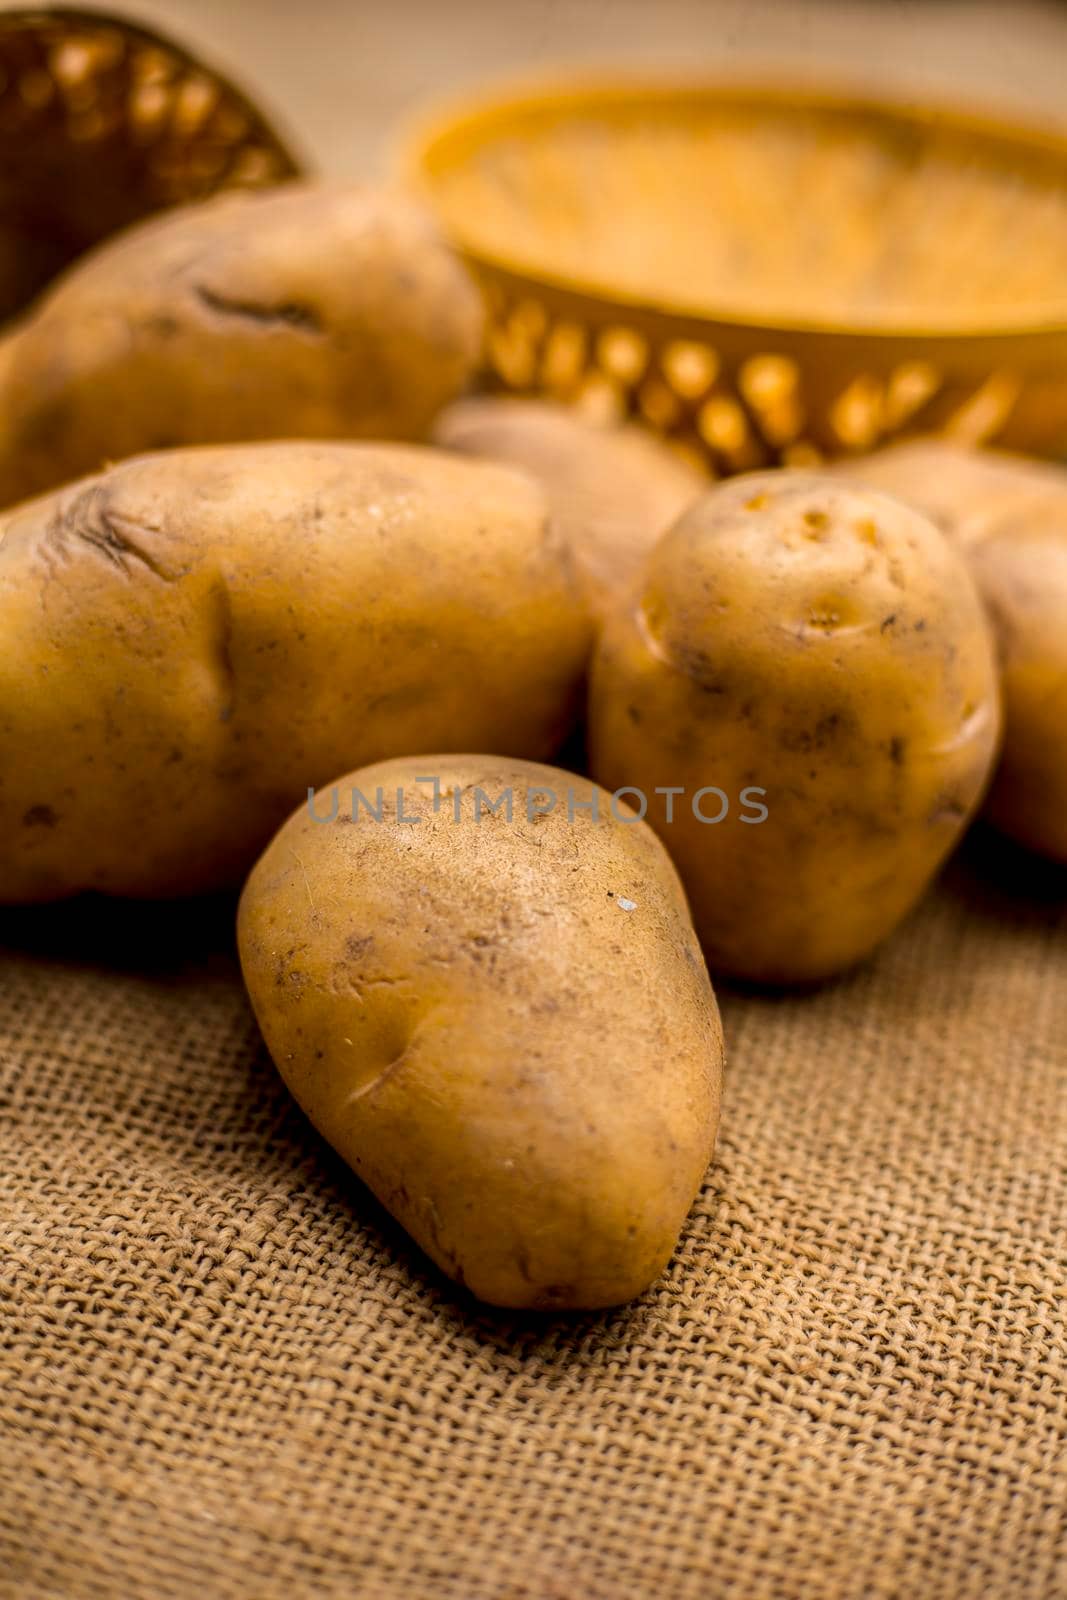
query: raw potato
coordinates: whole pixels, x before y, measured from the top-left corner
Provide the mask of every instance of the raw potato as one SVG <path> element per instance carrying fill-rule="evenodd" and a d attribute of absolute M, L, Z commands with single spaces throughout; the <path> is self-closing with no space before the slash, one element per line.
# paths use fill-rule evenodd
<path fill-rule="evenodd" d="M 980 450 L 947 440 L 921 438 L 834 464 L 833 471 L 912 504 L 936 522 L 944 531 L 966 547 L 1003 525 L 1012 516 L 1038 501 L 1067 499 L 1067 474 L 1060 468 L 1010 453 Z"/>
<path fill-rule="evenodd" d="M 711 1156 L 718 1117 L 723 1042 L 717 1008 L 676 873 L 655 836 L 620 804 L 616 821 L 602 792 L 596 822 L 584 808 L 595 786 L 556 769 L 487 756 L 421 756 L 388 762 L 348 775 L 315 800 L 318 822 L 304 805 L 282 829 L 253 871 L 241 900 L 238 931 L 242 966 L 253 1005 L 278 1069 L 314 1124 L 440 1266 L 484 1301 L 503 1306 L 554 1309 L 611 1306 L 639 1294 L 663 1271 Z"/>
<path fill-rule="evenodd" d="M 1067 496 L 1064 492 L 1058 504 L 1036 505 L 1018 518 L 1011 516 L 999 531 L 989 532 L 968 550 L 969 562 L 993 623 L 998 643 L 1005 719 L 1003 752 L 988 799 L 987 814 L 994 825 L 1025 846 L 1067 864 Z"/>
<path fill-rule="evenodd" d="M 463 387 L 479 354 L 483 318 L 476 289 L 421 210 L 399 196 L 362 186 L 293 185 L 182 208 L 128 230 L 74 265 L 0 345 L 0 504 L 9 504 L 134 454 L 170 446 L 291 437 L 423 438 L 436 411 Z"/>
<path fill-rule="evenodd" d="M 1006 454 L 983 452 L 932 441 L 897 447 L 850 464 L 849 470 L 932 513 L 963 548 L 995 629 L 1000 659 L 1005 722 L 1003 751 L 986 808 L 991 821 L 1020 844 L 1067 863 L 1067 473 L 1060 467 Z"/>
<path fill-rule="evenodd" d="M 551 526 L 539 487 L 511 470 L 414 446 L 279 443 L 166 452 L 138 458 L 0 518 L 0 903 L 51 899 L 90 889 L 131 896 L 183 895 L 238 881 L 306 790 L 359 763 L 413 749 L 491 747 L 510 753 L 549 755 L 568 730 L 579 700 L 592 629 L 563 545 Z"/>
<path fill-rule="evenodd" d="M 599 613 L 629 586 L 657 538 L 708 485 L 707 476 L 678 457 L 645 430 L 635 426 L 609 428 L 592 424 L 561 405 L 509 398 L 474 398 L 457 401 L 437 419 L 434 440 L 447 448 L 512 464 L 531 472 L 545 487 L 552 509 L 570 543 L 596 609 Z"/>
<path fill-rule="evenodd" d="M 591 678 L 590 741 L 594 776 L 609 789 L 634 784 L 649 797 L 650 813 L 680 869 L 710 965 L 752 979 L 777 982 L 818 980 L 866 957 L 915 903 L 981 799 L 999 739 L 999 711 L 993 646 L 977 593 L 961 558 L 926 517 L 886 497 L 822 476 L 782 471 L 735 479 L 696 502 L 651 554 L 636 602 L 618 610 L 603 631 Z M 722 790 L 730 808 L 721 822 L 696 820 L 691 799 L 709 785 Z M 656 786 L 682 786 L 671 823 Z M 723 800 L 710 793 L 698 801 L 705 818 L 720 816 Z"/>

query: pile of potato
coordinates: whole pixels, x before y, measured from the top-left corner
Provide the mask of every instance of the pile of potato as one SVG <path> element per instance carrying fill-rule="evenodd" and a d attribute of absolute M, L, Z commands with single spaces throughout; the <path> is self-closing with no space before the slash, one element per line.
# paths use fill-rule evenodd
<path fill-rule="evenodd" d="M 85 892 L 169 897 L 242 884 L 238 943 L 251 1001 L 279 1070 L 314 1123 L 448 1274 L 492 1304 L 553 1308 L 609 1306 L 639 1293 L 663 1270 L 713 1154 L 724 1045 L 708 969 L 774 985 L 828 978 L 868 956 L 914 906 L 980 806 L 1021 844 L 1067 862 L 1067 474 L 927 443 L 818 474 L 776 471 L 713 485 L 638 430 L 605 431 L 540 403 L 467 397 L 482 338 L 478 293 L 422 213 L 402 198 L 362 188 L 296 186 L 175 212 L 125 233 L 71 270 L 0 347 L 0 802 L 0 902 L 50 901 Z M 543 766 L 569 740 L 585 717 L 588 771 Z"/>

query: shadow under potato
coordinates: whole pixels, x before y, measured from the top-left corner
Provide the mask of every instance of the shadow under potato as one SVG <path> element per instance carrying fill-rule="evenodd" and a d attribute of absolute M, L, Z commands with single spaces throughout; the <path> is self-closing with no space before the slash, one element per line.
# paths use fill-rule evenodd
<path fill-rule="evenodd" d="M 1067 932 L 1067 864 L 1060 864 L 1025 849 L 981 821 L 972 828 L 959 851 L 950 860 L 941 877 L 942 889 L 976 915 L 1011 920 L 1014 924 L 1056 925 L 1059 920 Z"/>
<path fill-rule="evenodd" d="M 89 893 L 70 900 L 26 906 L 0 906 L 0 960 L 5 950 L 56 960 L 133 973 L 160 975 L 221 958 L 236 966 L 235 926 L 237 894 L 228 892 L 208 896 L 170 901 L 133 901 Z"/>

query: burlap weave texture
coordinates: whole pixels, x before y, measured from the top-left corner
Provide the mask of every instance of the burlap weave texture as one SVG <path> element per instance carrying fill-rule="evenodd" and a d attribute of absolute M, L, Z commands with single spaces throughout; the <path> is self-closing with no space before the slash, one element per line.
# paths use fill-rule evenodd
<path fill-rule="evenodd" d="M 6 913 L 0 923 L 3 1366 L 0 1381 L 0 1595 L 67 1600 L 632 1600 L 1054 1600 L 1067 1594 L 1067 885 L 1038 869 L 1020 886 L 1018 859 L 972 853 L 871 966 L 811 995 L 721 994 L 731 1055 L 719 1152 L 666 1279 L 638 1305 L 605 1316 L 515 1319 L 477 1309 L 433 1272 L 295 1111 L 259 1044 L 229 950 L 229 906 Z"/>

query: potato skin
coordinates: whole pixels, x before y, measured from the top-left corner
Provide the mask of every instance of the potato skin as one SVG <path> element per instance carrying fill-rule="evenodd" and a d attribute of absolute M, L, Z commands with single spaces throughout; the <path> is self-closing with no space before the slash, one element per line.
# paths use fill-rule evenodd
<path fill-rule="evenodd" d="M 985 809 L 991 822 L 1016 842 L 1067 865 L 1067 493 L 1059 504 L 1036 507 L 984 536 L 969 548 L 969 563 L 994 626 L 997 639 L 1005 717 L 1003 750 Z"/>
<path fill-rule="evenodd" d="M 1060 467 L 1004 453 L 969 449 L 943 442 L 930 441 L 893 448 L 850 464 L 851 473 L 895 493 L 934 516 L 965 553 L 995 631 L 1000 662 L 1005 726 L 1003 750 L 985 810 L 990 822 L 1023 846 L 1067 863 L 1067 473 Z"/>
<path fill-rule="evenodd" d="M 914 904 L 981 798 L 998 742 L 999 710 L 992 645 L 975 588 L 960 557 L 925 517 L 888 498 L 813 474 L 781 472 L 750 475 L 713 490 L 687 512 L 654 550 L 633 600 L 609 619 L 594 658 L 589 731 L 593 774 L 608 788 L 635 784 L 650 797 L 649 813 L 681 871 L 710 967 L 776 984 L 825 978 L 866 957 Z M 651 800 L 657 785 L 696 790 L 714 784 L 726 794 L 731 808 L 722 822 L 700 823 L 686 801 L 676 801 L 674 822 Z M 765 790 L 766 819 L 739 803 L 749 787 Z M 705 816 L 718 816 L 722 802 L 713 796 L 700 803 Z"/>
<path fill-rule="evenodd" d="M 919 509 L 965 549 L 1037 502 L 1067 494 L 1067 476 L 1060 467 L 1006 452 L 979 449 L 944 439 L 915 439 L 866 455 L 836 462 L 832 471 L 899 499 Z"/>
<path fill-rule="evenodd" d="M 663 1270 L 712 1154 L 719 1108 L 723 1042 L 717 1008 L 676 873 L 653 833 L 639 821 L 615 821 L 602 793 L 597 821 L 565 799 L 568 784 L 586 801 L 595 786 L 556 769 L 494 757 L 426 755 L 382 763 L 339 780 L 335 820 L 315 822 L 305 805 L 288 821 L 252 872 L 241 899 L 238 930 L 242 968 L 255 1012 L 279 1071 L 314 1124 L 443 1270 L 489 1304 L 544 1309 L 592 1308 L 620 1303 L 642 1292 Z M 474 821 L 475 789 L 494 802 L 513 791 L 512 821 L 503 809 Z M 526 798 L 548 789 L 559 797 L 555 809 L 529 821 Z M 354 789 L 374 804 L 382 788 L 382 821 L 350 810 Z M 315 798 L 320 817 L 332 815 L 333 793 Z"/>
<path fill-rule="evenodd" d="M 515 398 L 477 397 L 457 401 L 440 413 L 432 437 L 443 447 L 504 462 L 530 472 L 545 488 L 552 510 L 569 542 L 595 610 L 600 613 L 630 586 L 643 560 L 664 531 L 708 485 L 707 476 L 681 460 L 647 431 L 636 426 L 608 427 L 593 425 L 565 406 Z"/>
<path fill-rule="evenodd" d="M 104 244 L 71 268 L 0 345 L 0 504 L 7 505 L 137 453 L 173 446 L 280 438 L 422 438 L 435 412 L 463 387 L 480 352 L 482 313 L 477 290 L 421 209 L 398 195 L 361 186 L 289 184 L 274 190 L 221 197 L 141 223 Z"/>
<path fill-rule="evenodd" d="M 46 900 L 90 889 L 128 896 L 180 895 L 236 882 L 307 789 L 356 764 L 412 749 L 491 745 L 505 752 L 551 754 L 578 709 L 592 628 L 564 546 L 552 527 L 538 486 L 510 470 L 414 446 L 281 443 L 165 452 L 138 458 L 0 517 L 0 902 Z"/>

